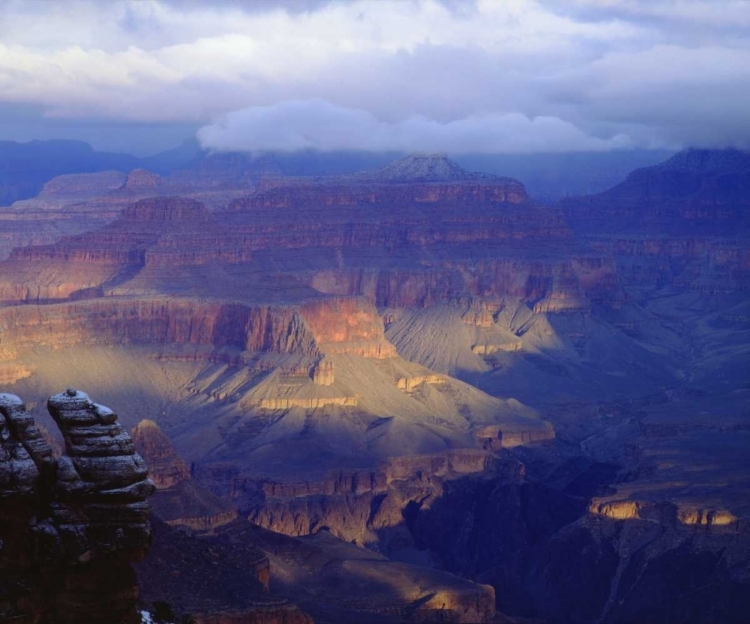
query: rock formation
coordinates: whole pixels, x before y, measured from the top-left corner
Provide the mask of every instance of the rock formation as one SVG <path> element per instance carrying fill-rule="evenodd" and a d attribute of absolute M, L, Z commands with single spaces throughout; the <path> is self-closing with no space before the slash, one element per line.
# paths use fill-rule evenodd
<path fill-rule="evenodd" d="M 154 512 L 161 520 L 170 525 L 186 527 L 195 531 L 212 531 L 218 527 L 232 522 L 237 516 L 237 510 L 230 502 L 220 498 L 196 484 L 192 480 L 189 467 L 175 452 L 171 442 L 154 421 L 146 419 L 141 421 L 131 432 L 135 447 L 148 463 L 150 477 L 156 486 L 157 490 L 150 500 Z"/>
<path fill-rule="evenodd" d="M 146 190 L 152 191 L 160 186 L 162 182 L 161 176 L 145 169 L 134 169 L 128 174 L 125 182 L 124 189 L 128 191 L 134 191 L 136 192 Z"/>
<path fill-rule="evenodd" d="M 427 509 L 442 497 L 447 483 L 469 475 L 492 475 L 514 482 L 524 475 L 524 467 L 518 462 L 507 459 L 501 460 L 485 451 L 454 451 L 449 453 L 428 456 L 402 457 L 382 464 L 374 471 L 339 471 L 330 473 L 320 481 L 274 482 L 237 474 L 231 485 L 231 495 L 237 500 L 244 515 L 254 523 L 265 528 L 288 535 L 302 536 L 316 534 L 324 530 L 347 542 L 370 548 L 387 555 L 417 549 L 403 522 L 416 509 Z M 211 466 L 205 466 L 201 475 L 206 483 L 217 476 L 211 474 Z"/>
<path fill-rule="evenodd" d="M 157 489 L 165 489 L 173 486 L 180 482 L 190 478 L 190 469 L 176 454 L 169 439 L 153 420 L 145 419 L 140 422 L 131 432 L 132 439 L 140 455 L 145 458 L 149 466 L 149 476 Z"/>
<path fill-rule="evenodd" d="M 168 603 L 178 617 L 189 614 L 198 624 L 240 624 L 244 622 L 270 624 L 312 624 L 312 619 L 288 600 L 268 593 L 270 572 L 269 560 L 253 539 L 227 545 L 220 537 L 194 537 L 170 527 L 157 518 L 153 521 L 155 536 L 154 544 L 147 558 L 137 565 L 143 602 L 150 605 L 158 601 Z"/>
<path fill-rule="evenodd" d="M 65 438 L 65 453 L 57 460 L 21 401 L 13 395 L 0 394 L 0 424 L 2 444 L 0 491 L 3 499 L 0 527 L 2 544 L 11 546 L 0 551 L 3 585 L 0 620 L 62 623 L 85 622 L 110 622 L 135 623 L 141 620 L 136 611 L 137 590 L 130 562 L 143 557 L 151 541 L 147 497 L 153 493 L 155 486 L 147 479 L 147 467 L 135 450 L 131 439 L 117 422 L 117 416 L 108 408 L 93 403 L 85 393 L 70 389 L 49 399 L 49 411 Z"/>

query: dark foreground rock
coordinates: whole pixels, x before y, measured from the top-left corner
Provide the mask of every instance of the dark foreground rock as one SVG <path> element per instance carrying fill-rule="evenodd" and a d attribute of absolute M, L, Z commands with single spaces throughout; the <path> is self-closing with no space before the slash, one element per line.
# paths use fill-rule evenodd
<path fill-rule="evenodd" d="M 56 461 L 51 448 L 18 397 L 0 393 L 0 622 L 61 624 L 78 622 L 127 624 L 141 622 L 136 607 L 138 595 L 136 577 L 130 563 L 143 557 L 151 541 L 147 498 L 154 490 L 144 462 L 136 452 L 129 434 L 118 424 L 116 414 L 107 408 L 93 403 L 85 393 L 70 389 L 51 398 L 48 407 L 65 440 L 65 453 Z"/>

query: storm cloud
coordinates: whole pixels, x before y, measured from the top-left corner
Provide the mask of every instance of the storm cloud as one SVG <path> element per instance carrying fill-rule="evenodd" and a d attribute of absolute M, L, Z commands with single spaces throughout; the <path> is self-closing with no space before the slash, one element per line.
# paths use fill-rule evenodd
<path fill-rule="evenodd" d="M 203 126 L 197 135 L 205 146 L 217 150 L 299 149 L 436 150 L 454 152 L 516 152 L 602 150 L 642 147 L 727 146 L 750 148 L 750 2 L 743 0 L 571 0 L 478 0 L 474 2 L 406 0 L 215 2 L 136 1 L 108 3 L 66 0 L 55 2 L 0 0 L 0 104 L 38 107 L 45 116 L 81 125 L 81 120 L 151 127 L 165 125 Z"/>

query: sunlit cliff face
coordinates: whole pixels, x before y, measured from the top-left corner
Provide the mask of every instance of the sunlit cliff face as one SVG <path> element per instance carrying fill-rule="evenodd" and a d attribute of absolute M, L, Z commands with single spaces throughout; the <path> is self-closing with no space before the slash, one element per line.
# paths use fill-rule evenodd
<path fill-rule="evenodd" d="M 684 507 L 666 502 L 660 503 L 643 503 L 631 500 L 623 500 L 603 503 L 595 500 L 590 509 L 591 513 L 597 514 L 615 520 L 645 520 L 663 524 L 678 523 L 687 526 L 704 528 L 708 530 L 718 530 L 727 529 L 735 531 L 739 530 L 738 518 L 729 511 L 724 509 L 695 509 L 688 506 Z"/>

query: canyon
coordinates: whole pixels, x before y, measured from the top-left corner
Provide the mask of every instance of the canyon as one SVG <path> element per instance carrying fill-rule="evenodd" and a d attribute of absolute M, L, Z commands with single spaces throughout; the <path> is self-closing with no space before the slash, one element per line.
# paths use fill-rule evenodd
<path fill-rule="evenodd" d="M 312 177 L 285 177 L 273 160 L 219 155 L 203 164 L 200 175 L 139 170 L 68 175 L 48 181 L 39 195 L 0 210 L 0 380 L 5 391 L 39 400 L 63 383 L 86 388 L 116 409 L 151 471 L 155 543 L 138 568 L 143 606 L 162 600 L 200 622 L 511 622 L 528 617 L 555 622 L 741 622 L 748 608 L 750 525 L 749 407 L 750 157 L 744 152 L 691 150 L 632 174 L 612 190 L 547 206 L 534 201 L 517 179 L 465 171 L 443 155 L 411 155 L 370 172 Z M 57 431 L 43 404 L 26 405 L 39 427 Z M 214 584 L 201 580 L 201 569 L 222 571 Z"/>

